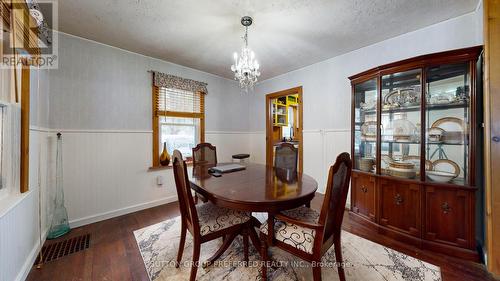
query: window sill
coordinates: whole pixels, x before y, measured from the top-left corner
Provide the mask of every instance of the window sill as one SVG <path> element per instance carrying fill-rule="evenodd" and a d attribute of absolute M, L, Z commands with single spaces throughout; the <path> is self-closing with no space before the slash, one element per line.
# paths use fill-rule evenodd
<path fill-rule="evenodd" d="M 172 166 L 170 165 L 168 166 L 155 166 L 149 167 L 147 171 L 150 172 L 152 172 L 164 170 L 168 170 L 172 169 Z"/>
<path fill-rule="evenodd" d="M 148 168 L 147 172 L 153 172 L 165 170 L 169 170 L 173 168 L 174 167 L 170 164 L 167 166 L 153 166 Z M 187 162 L 189 163 L 186 163 L 188 167 L 191 166 L 192 166 L 192 162 Z"/>

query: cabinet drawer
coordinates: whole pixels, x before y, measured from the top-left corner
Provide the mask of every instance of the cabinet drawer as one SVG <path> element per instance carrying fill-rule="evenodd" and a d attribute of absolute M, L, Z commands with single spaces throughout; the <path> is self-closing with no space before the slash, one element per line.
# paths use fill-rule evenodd
<path fill-rule="evenodd" d="M 474 247 L 473 234 L 474 227 L 473 223 L 474 197 L 474 192 L 461 189 L 429 186 L 425 187 L 425 216 L 426 220 L 424 228 L 425 239 L 432 241 L 448 244 L 471 249 Z"/>
<path fill-rule="evenodd" d="M 353 172 L 352 177 L 352 201 L 351 203 L 352 207 L 352 211 L 356 213 L 365 217 L 370 220 L 375 221 L 376 199 L 376 179 L 374 176 L 357 172 Z"/>
<path fill-rule="evenodd" d="M 380 224 L 387 227 L 412 235 L 416 237 L 420 237 L 421 231 L 421 186 L 407 181 L 403 181 L 379 179 L 380 199 L 381 203 L 380 214 Z"/>

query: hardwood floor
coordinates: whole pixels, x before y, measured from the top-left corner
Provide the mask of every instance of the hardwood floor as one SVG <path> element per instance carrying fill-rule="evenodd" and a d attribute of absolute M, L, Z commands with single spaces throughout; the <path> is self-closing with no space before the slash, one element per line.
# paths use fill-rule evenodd
<path fill-rule="evenodd" d="M 65 239 L 87 233 L 91 233 L 91 248 L 43 265 L 42 269 L 33 268 L 29 274 L 27 280 L 34 281 L 103 280 L 112 281 L 117 280 L 121 281 L 128 280 L 149 280 L 132 231 L 179 215 L 177 202 L 141 211 L 74 229 L 67 235 L 59 239 Z M 464 281 L 483 280 L 494 280 L 485 269 L 483 265 L 465 261 L 408 246 L 395 240 L 378 236 L 372 231 L 359 224 L 349 220 L 347 212 L 343 224 L 344 229 L 350 232 L 387 246 L 404 253 L 418 258 L 441 267 L 443 280 L 447 281 L 456 280 Z M 319 194 L 314 199 L 311 206 L 316 209 L 320 208 L 323 196 Z M 58 241 L 57 239 L 46 242 L 53 243 Z"/>

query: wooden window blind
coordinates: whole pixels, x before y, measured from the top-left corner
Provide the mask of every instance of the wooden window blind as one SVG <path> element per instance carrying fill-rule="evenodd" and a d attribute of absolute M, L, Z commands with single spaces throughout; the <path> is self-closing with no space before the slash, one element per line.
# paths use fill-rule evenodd
<path fill-rule="evenodd" d="M 201 92 L 195 92 L 163 87 L 153 86 L 153 117 L 152 121 L 153 133 L 153 167 L 157 167 L 160 166 L 159 161 L 160 150 L 159 146 L 160 138 L 160 130 L 159 125 L 160 117 L 199 118 L 199 133 L 200 143 L 205 141 L 204 135 L 205 133 L 204 100 L 205 94 Z"/>
<path fill-rule="evenodd" d="M 201 118 L 204 112 L 203 95 L 202 93 L 195 93 L 188 91 L 158 87 L 158 91 L 156 91 L 156 112 L 158 116 L 188 117 Z"/>
<path fill-rule="evenodd" d="M 4 0 L 0 0 L 0 18 L 2 19 L 3 27 L 2 25 L 3 30 L 7 32 L 10 31 L 11 11 L 10 5 L 10 1 Z"/>
<path fill-rule="evenodd" d="M 13 32 L 13 38 L 15 39 L 14 46 L 25 50 L 32 55 L 39 55 L 38 36 L 39 31 L 35 19 L 30 15 L 28 7 L 25 2 L 17 0 L 16 1 L 8 0 L 0 0 L 0 16 L 3 26 L 3 31 L 9 32 Z"/>
<path fill-rule="evenodd" d="M 19 48 L 23 49 L 32 55 L 38 55 L 40 51 L 38 47 L 38 29 L 35 20 L 30 16 L 28 8 L 25 3 L 15 2 L 11 11 L 13 14 L 13 21 L 11 24 L 11 29 L 14 34 L 15 46 Z"/>

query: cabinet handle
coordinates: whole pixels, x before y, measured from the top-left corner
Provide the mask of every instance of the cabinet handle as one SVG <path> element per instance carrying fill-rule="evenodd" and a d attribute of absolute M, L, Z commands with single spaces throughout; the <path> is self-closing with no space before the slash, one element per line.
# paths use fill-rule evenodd
<path fill-rule="evenodd" d="M 367 193 L 368 189 L 367 190 L 366 186 L 362 186 L 361 189 L 364 193 Z"/>
<path fill-rule="evenodd" d="M 500 142 L 500 137 L 499 136 L 495 136 L 491 139 L 495 142 Z"/>
<path fill-rule="evenodd" d="M 396 194 L 395 198 L 394 196 L 395 204 L 397 205 L 401 205 L 404 201 L 404 200 L 400 194 Z"/>
<path fill-rule="evenodd" d="M 448 214 L 451 210 L 451 208 L 448 202 L 444 202 L 441 206 L 441 208 L 444 214 Z"/>

